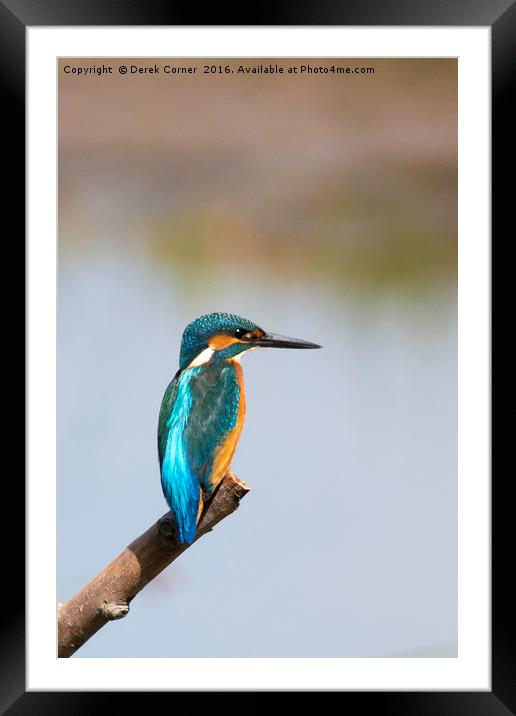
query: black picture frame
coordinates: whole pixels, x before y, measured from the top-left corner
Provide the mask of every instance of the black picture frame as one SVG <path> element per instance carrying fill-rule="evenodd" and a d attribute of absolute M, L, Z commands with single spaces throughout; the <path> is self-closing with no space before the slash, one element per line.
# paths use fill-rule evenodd
<path fill-rule="evenodd" d="M 4 193 L 5 213 L 16 211 L 17 222 L 10 231 L 24 233 L 25 181 L 25 28 L 38 26 L 153 25 L 286 25 L 483 26 L 491 28 L 492 50 L 492 235 L 498 234 L 498 251 L 511 240 L 514 230 L 501 236 L 514 200 L 513 162 L 510 151 L 516 116 L 511 107 L 515 87 L 516 67 L 516 0 L 436 0 L 432 3 L 413 0 L 364 0 L 360 2 L 305 2 L 302 7 L 286 2 L 277 2 L 265 8 L 255 2 L 246 5 L 247 16 L 237 16 L 226 7 L 215 6 L 202 12 L 202 23 L 197 22 L 200 10 L 197 6 L 160 0 L 73 0 L 0 0 L 0 79 L 3 100 L 4 142 L 15 148 L 14 160 L 6 176 L 9 180 Z M 513 463 L 507 458 L 504 474 L 492 474 L 492 690 L 467 692 L 339 692 L 344 706 L 377 709 L 384 714 L 495 715 L 516 714 L 516 661 L 515 616 L 516 595 L 509 576 L 513 569 L 514 533 L 509 495 Z M 23 532 L 19 526 L 13 541 L 11 532 L 4 553 L 9 574 L 8 605 L 0 614 L 0 713 L 18 714 L 83 714 L 118 705 L 122 693 L 66 692 L 25 692 L 25 638 L 24 547 Z M 511 282 L 500 280 L 492 291 L 492 305 L 500 307 L 510 305 Z M 501 461 L 512 445 L 508 434 L 511 418 L 500 422 L 498 439 L 491 444 L 498 447 Z M 21 506 L 25 504 L 23 480 L 11 480 L 9 502 Z M 500 337 L 491 356 L 508 369 L 514 363 Z M 23 248 L 23 237 L 12 236 L 11 244 Z M 139 694 L 130 694 L 134 706 L 141 702 Z M 493 395 L 509 395 L 511 390 L 495 393 L 496 385 L 493 380 Z"/>

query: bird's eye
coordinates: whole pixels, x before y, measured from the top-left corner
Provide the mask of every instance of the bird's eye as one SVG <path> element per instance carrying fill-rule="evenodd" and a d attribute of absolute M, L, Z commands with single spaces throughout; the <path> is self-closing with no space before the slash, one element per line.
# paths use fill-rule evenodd
<path fill-rule="evenodd" d="M 234 332 L 234 336 L 237 338 L 242 338 L 247 332 L 246 330 L 241 328 L 237 328 Z"/>

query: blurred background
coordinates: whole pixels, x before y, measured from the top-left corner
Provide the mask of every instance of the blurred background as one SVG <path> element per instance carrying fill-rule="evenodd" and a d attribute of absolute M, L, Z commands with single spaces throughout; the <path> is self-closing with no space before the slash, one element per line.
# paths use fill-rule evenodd
<path fill-rule="evenodd" d="M 119 64 L 155 65 L 152 59 L 116 60 L 60 60 L 59 69 L 58 491 L 58 600 L 66 601 L 166 510 L 160 484 L 155 430 L 162 394 L 177 369 L 182 329 L 199 314 L 223 310 L 246 316 L 268 330 L 321 343 L 321 351 L 256 351 L 243 359 L 249 413 L 232 468 L 252 489 L 237 511 L 193 547 L 136 597 L 127 618 L 107 625 L 75 655 L 79 657 L 449 657 L 457 655 L 457 292 L 457 64 L 455 60 L 272 60 L 281 66 L 306 64 L 375 67 L 375 74 L 260 75 L 202 74 L 202 65 L 270 64 L 270 60 L 167 60 L 169 64 L 199 67 L 196 75 L 119 75 Z M 63 71 L 64 65 L 89 66 L 112 65 L 113 75 L 79 77 Z"/>

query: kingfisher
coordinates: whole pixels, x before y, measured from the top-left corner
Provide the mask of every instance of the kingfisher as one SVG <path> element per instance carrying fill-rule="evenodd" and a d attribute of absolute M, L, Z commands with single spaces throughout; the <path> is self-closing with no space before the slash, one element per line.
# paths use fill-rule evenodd
<path fill-rule="evenodd" d="M 303 349 L 314 349 L 322 347 L 312 342 L 268 333 L 246 318 L 226 313 L 213 313 L 196 318 L 186 327 L 182 337 L 179 360 L 179 369 L 164 393 L 158 420 L 158 451 L 163 494 L 175 519 L 179 542 L 191 544 L 194 540 L 203 505 L 223 479 L 230 467 L 244 423 L 246 404 L 241 357 L 252 349 L 265 347 Z"/>

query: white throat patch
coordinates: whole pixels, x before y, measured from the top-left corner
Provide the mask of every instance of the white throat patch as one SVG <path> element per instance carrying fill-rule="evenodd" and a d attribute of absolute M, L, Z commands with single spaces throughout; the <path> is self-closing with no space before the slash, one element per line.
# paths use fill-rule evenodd
<path fill-rule="evenodd" d="M 202 351 L 196 357 L 186 368 L 193 368 L 208 364 L 215 352 L 214 348 L 208 347 Z M 239 363 L 242 357 L 247 353 L 258 348 L 260 346 L 255 346 L 246 350 L 229 359 L 238 363 Z"/>
<path fill-rule="evenodd" d="M 245 354 L 257 349 L 260 346 L 254 346 L 252 347 L 247 349 L 238 354 L 231 359 L 235 362 L 240 363 L 241 359 Z"/>
<path fill-rule="evenodd" d="M 192 368 L 197 367 L 204 365 L 209 362 L 215 351 L 210 346 L 201 352 L 196 357 L 188 366 L 188 368 Z"/>

